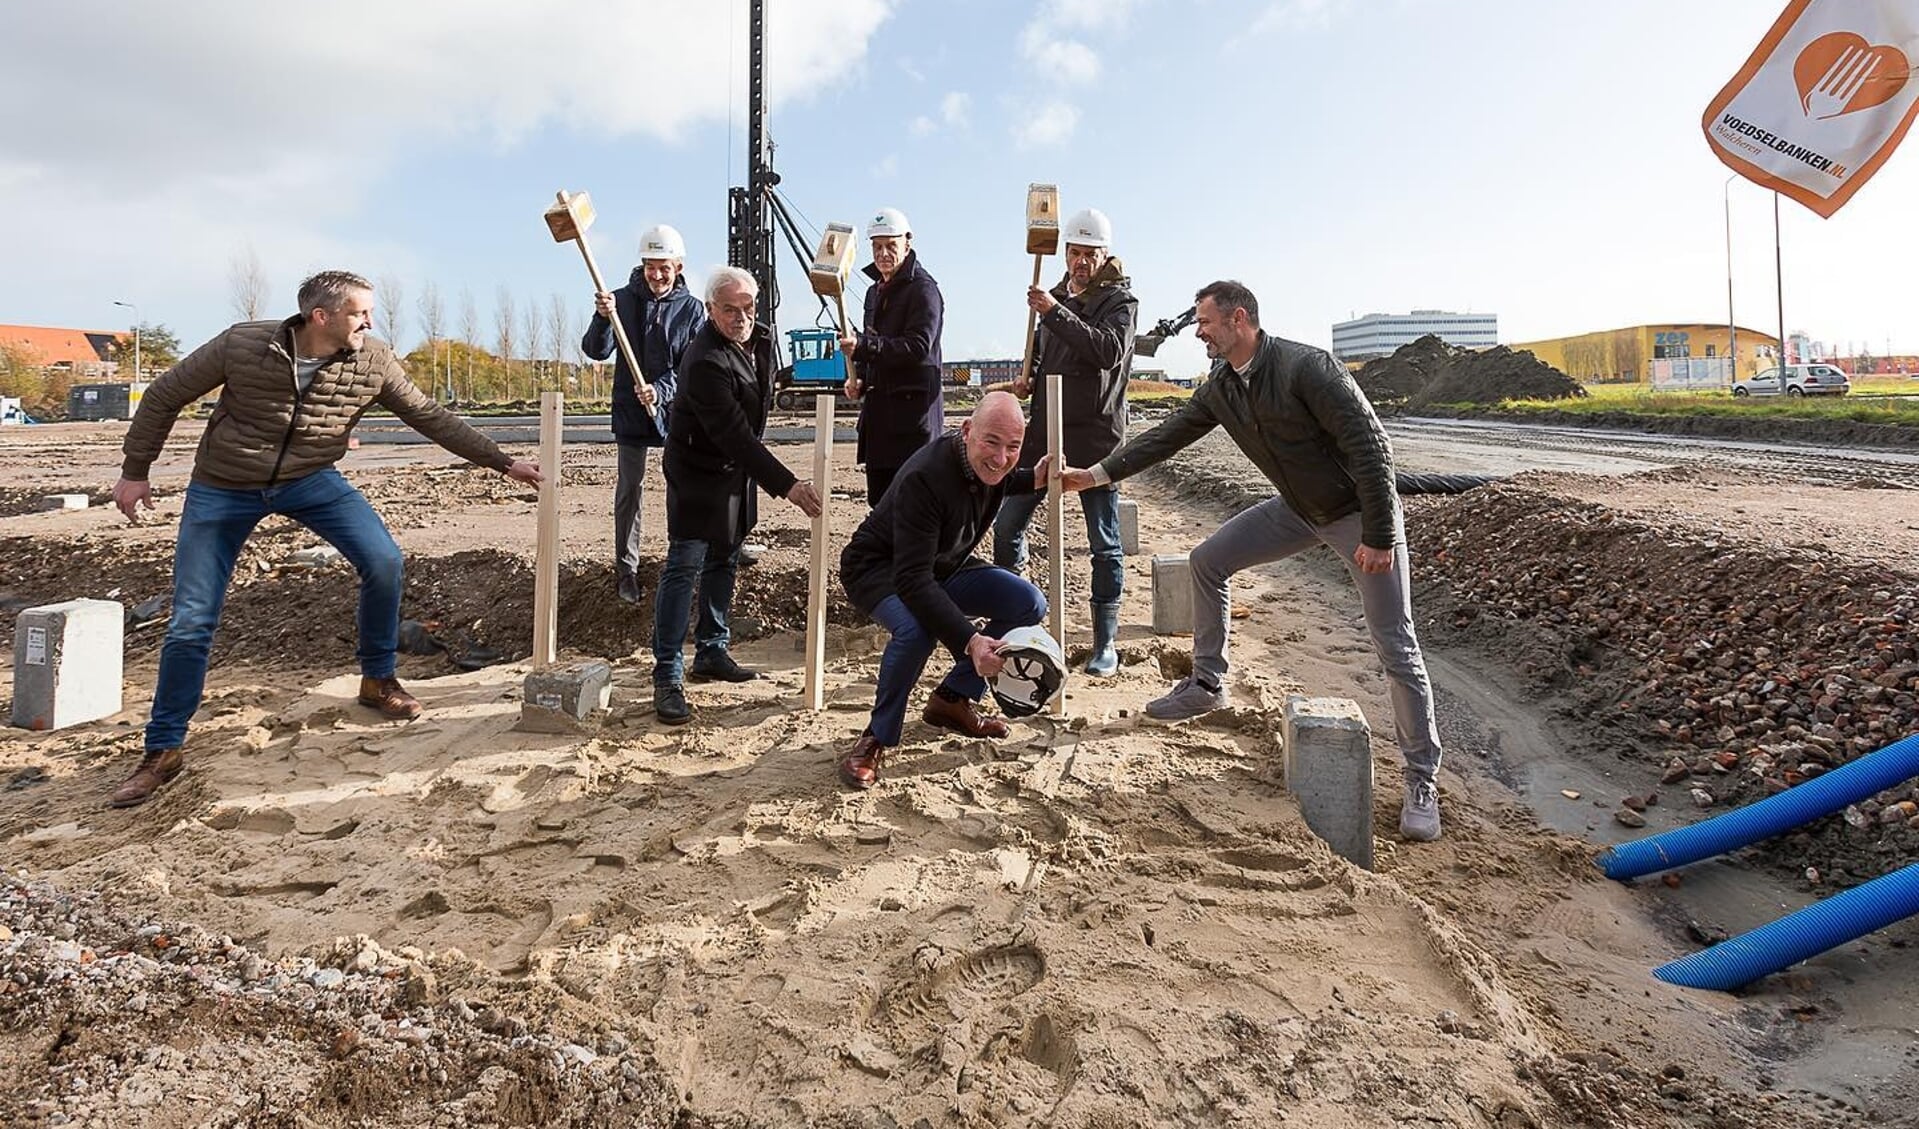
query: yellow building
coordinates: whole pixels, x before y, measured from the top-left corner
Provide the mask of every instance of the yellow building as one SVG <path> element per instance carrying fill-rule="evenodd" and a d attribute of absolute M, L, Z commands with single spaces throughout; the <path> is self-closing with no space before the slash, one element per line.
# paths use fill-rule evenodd
<path fill-rule="evenodd" d="M 1728 356 L 1730 332 L 1726 324 L 1689 323 L 1638 326 L 1546 340 L 1512 344 L 1513 349 L 1530 351 L 1540 360 L 1584 383 L 1647 383 L 1651 364 L 1654 359 L 1720 357 Z M 1777 336 L 1737 326 L 1737 353 L 1735 361 L 1738 376 L 1746 377 L 1773 363 L 1778 345 Z"/>

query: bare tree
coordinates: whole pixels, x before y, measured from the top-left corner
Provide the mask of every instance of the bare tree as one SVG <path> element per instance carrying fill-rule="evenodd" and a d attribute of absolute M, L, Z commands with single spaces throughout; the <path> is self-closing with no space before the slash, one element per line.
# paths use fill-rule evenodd
<path fill-rule="evenodd" d="M 521 315 L 521 332 L 526 346 L 527 356 L 532 366 L 536 390 L 544 390 L 547 386 L 542 377 L 542 359 L 544 351 L 543 334 L 544 327 L 537 299 L 530 295 L 526 300 Z"/>
<path fill-rule="evenodd" d="M 421 320 L 423 331 L 426 335 L 434 369 L 433 385 L 437 389 L 444 385 L 448 399 L 452 397 L 450 373 L 443 371 L 440 361 L 440 350 L 445 318 L 444 307 L 436 284 L 429 279 L 423 286 L 416 308 Z"/>
<path fill-rule="evenodd" d="M 237 252 L 230 261 L 229 272 L 230 299 L 234 313 L 242 321 L 260 320 L 264 315 L 271 289 L 256 251 L 249 242 L 243 251 Z"/>
<path fill-rule="evenodd" d="M 478 348 L 479 319 L 475 299 L 469 287 L 463 287 L 461 293 L 461 337 L 467 347 L 466 354 L 466 390 L 469 401 L 475 399 L 472 366 L 474 350 Z"/>
<path fill-rule="evenodd" d="M 404 323 L 404 287 L 399 279 L 392 275 L 382 275 L 377 284 L 376 310 L 382 338 L 397 352 L 401 352 L 399 339 Z"/>
<path fill-rule="evenodd" d="M 503 285 L 497 289 L 496 296 L 495 322 L 497 353 L 502 365 L 505 398 L 513 399 L 512 368 L 516 348 L 515 327 L 515 303 L 508 288 Z"/>
<path fill-rule="evenodd" d="M 567 354 L 570 332 L 569 312 L 561 295 L 555 291 L 550 296 L 547 312 L 547 335 L 552 347 L 554 366 L 557 373 L 564 374 L 567 370 L 563 362 Z M 559 384 L 564 388 L 564 377 Z"/>

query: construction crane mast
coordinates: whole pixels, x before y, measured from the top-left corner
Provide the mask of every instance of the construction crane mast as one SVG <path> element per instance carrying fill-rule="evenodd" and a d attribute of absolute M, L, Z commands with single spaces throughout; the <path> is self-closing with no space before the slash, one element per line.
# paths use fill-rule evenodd
<path fill-rule="evenodd" d="M 765 71 L 766 43 L 765 0 L 749 0 L 748 35 L 748 92 L 747 115 L 748 140 L 747 185 L 729 188 L 728 263 L 750 273 L 759 284 L 759 319 L 777 332 L 775 319 L 779 301 L 773 223 L 773 188 L 780 180 L 772 168 L 772 146 L 768 135 Z"/>

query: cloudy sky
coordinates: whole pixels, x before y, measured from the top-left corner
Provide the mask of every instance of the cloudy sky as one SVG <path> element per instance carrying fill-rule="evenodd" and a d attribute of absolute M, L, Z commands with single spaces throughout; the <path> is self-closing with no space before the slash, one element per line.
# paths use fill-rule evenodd
<path fill-rule="evenodd" d="M 1179 313 L 1204 281 L 1238 276 L 1260 295 L 1270 331 L 1326 345 L 1332 323 L 1363 312 L 1432 308 L 1497 312 L 1504 341 L 1659 321 L 1725 319 L 1728 200 L 1738 322 L 1775 328 L 1772 196 L 1727 174 L 1701 138 L 1699 115 L 1775 19 L 1784 0 L 1621 0 L 1599 5 L 1547 0 L 770 0 L 771 117 L 783 194 L 811 224 L 860 221 L 884 204 L 909 213 L 923 261 L 944 285 L 947 358 L 1015 355 L 1025 316 L 1024 186 L 1055 181 L 1065 207 L 1108 211 L 1147 321 Z M 102 328 L 126 326 L 125 300 L 193 345 L 231 322 L 234 261 L 257 254 L 280 312 L 305 273 L 336 265 L 400 283 L 401 346 L 420 340 L 419 292 L 436 286 L 456 334 L 466 293 L 487 342 L 501 296 L 545 306 L 556 293 L 583 316 L 591 296 L 576 252 L 553 244 L 539 216 L 557 188 L 590 189 L 601 215 L 593 240 L 604 269 L 623 277 L 644 227 L 664 220 L 682 228 L 695 273 L 724 261 L 726 187 L 744 180 L 745 0 L 579 0 L 564 6 L 509 0 L 338 0 L 319 9 L 219 0 L 176 5 L 66 0 L 7 6 L 0 51 L 0 322 Z M 1830 221 L 1787 201 L 1783 210 L 1786 322 L 1823 339 L 1919 353 L 1918 262 L 1919 142 L 1914 142 Z M 797 264 L 786 264 L 781 328 L 811 324 L 817 311 Z M 1176 372 L 1204 365 L 1190 335 L 1160 355 Z"/>

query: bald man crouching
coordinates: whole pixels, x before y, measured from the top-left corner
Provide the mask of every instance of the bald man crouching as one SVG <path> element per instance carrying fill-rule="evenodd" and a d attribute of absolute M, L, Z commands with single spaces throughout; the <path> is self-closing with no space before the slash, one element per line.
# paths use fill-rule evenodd
<path fill-rule="evenodd" d="M 1018 401 L 1006 392 L 989 393 L 957 433 L 945 433 L 911 456 L 847 545 L 840 562 L 841 580 L 852 603 L 892 633 L 881 662 L 875 705 L 866 731 L 838 763 L 840 780 L 857 789 L 875 785 L 886 752 L 899 744 L 909 697 L 937 643 L 944 644 L 957 660 L 952 670 L 930 696 L 921 718 L 930 725 L 977 737 L 1002 738 L 1009 731 L 1004 721 L 978 713 L 988 679 L 1001 671 L 1000 637 L 1012 629 L 1041 623 L 1048 611 L 1044 594 L 1022 576 L 972 557 L 1007 495 L 1032 493 L 1050 471 L 1047 458 L 1031 469 L 1017 469 L 1026 426 Z"/>

